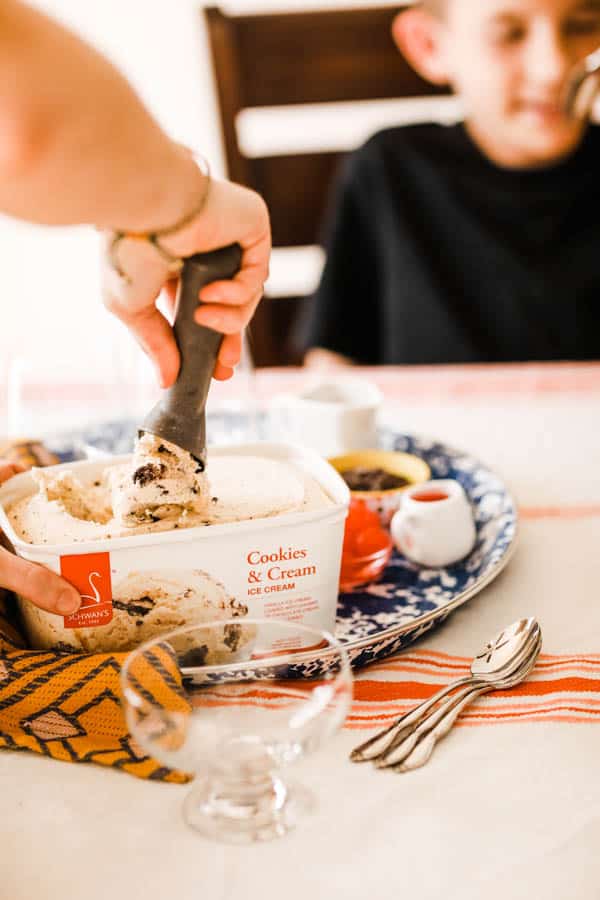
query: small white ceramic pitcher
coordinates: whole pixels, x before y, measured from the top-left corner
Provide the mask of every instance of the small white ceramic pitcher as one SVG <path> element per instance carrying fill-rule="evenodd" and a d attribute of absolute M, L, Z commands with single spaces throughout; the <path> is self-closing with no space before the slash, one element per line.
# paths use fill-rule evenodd
<path fill-rule="evenodd" d="M 476 537 L 476 532 L 471 505 L 460 482 L 449 479 L 441 479 L 422 483 L 404 491 L 400 509 L 395 513 L 390 526 L 392 537 L 398 550 L 409 559 L 422 565 L 435 568 L 447 566 L 464 558 L 472 550 Z"/>

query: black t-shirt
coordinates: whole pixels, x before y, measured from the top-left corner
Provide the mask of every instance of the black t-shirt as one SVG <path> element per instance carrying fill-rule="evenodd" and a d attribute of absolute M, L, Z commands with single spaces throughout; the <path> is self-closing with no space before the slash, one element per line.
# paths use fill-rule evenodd
<path fill-rule="evenodd" d="M 321 283 L 299 335 L 302 347 L 325 347 L 365 364 L 393 364 L 571 359 L 600 359 L 600 126 L 590 126 L 580 146 L 568 159 L 541 170 L 502 169 L 489 161 L 473 143 L 463 125 L 425 124 L 381 131 L 345 160 L 334 195 L 326 241 L 327 259 Z"/>

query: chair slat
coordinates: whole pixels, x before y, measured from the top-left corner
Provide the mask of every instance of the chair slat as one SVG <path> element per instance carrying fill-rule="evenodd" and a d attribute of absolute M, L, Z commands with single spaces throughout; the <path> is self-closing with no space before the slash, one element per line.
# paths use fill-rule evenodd
<path fill-rule="evenodd" d="M 242 102 L 244 107 L 354 100 L 432 95 L 439 92 L 417 75 L 400 54 L 391 37 L 391 23 L 398 9 L 383 8 L 343 11 L 237 17 L 231 20 L 239 55 L 242 83 Z"/>
<path fill-rule="evenodd" d="M 260 192 L 270 208 L 274 246 L 300 246 L 318 242 L 331 182 L 342 154 L 325 152 L 248 159 L 240 150 L 236 128 L 236 117 L 245 108 L 315 103 L 430 96 L 449 92 L 430 85 L 418 76 L 400 55 L 391 37 L 391 23 L 403 4 L 394 8 L 388 7 L 326 11 L 228 16 L 215 6 L 203 9 L 213 61 L 229 177 Z M 270 298 L 260 305 L 253 323 L 255 364 L 280 365 L 294 361 L 288 335 L 302 307 L 302 298 Z"/>
<path fill-rule="evenodd" d="M 301 246 L 319 242 L 321 224 L 332 180 L 343 154 L 333 153 L 295 155 L 251 159 L 253 187 L 261 193 L 270 210 L 274 246 Z"/>

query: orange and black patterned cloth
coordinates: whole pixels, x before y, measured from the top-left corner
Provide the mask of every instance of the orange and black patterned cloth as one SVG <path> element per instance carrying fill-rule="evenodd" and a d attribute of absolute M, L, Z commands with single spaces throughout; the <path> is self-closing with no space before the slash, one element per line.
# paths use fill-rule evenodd
<path fill-rule="evenodd" d="M 0 592 L 0 749 L 28 751 L 44 754 L 63 761 L 96 763 L 121 769 L 141 778 L 180 783 L 188 779 L 184 774 L 167 769 L 148 756 L 128 733 L 122 705 L 119 678 L 120 669 L 126 654 L 95 654 L 33 650 L 27 648 L 16 623 L 14 598 L 6 592 Z"/>
<path fill-rule="evenodd" d="M 167 769 L 147 755 L 128 732 L 121 700 L 119 673 L 126 654 L 88 653 L 45 651 L 29 649 L 20 628 L 14 595 L 0 589 L 0 749 L 37 752 L 63 761 L 96 763 L 121 769 L 141 778 L 180 783 L 189 779 L 187 775 Z M 54 462 L 53 458 L 39 455 L 45 448 L 30 442 L 9 447 L 2 445 L 0 455 L 29 464 L 39 465 Z"/>

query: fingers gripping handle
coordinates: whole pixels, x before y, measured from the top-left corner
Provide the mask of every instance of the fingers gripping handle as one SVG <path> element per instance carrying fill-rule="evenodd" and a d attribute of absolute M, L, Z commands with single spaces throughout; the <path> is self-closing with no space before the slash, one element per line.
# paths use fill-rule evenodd
<path fill-rule="evenodd" d="M 240 268 L 242 252 L 238 243 L 209 253 L 197 254 L 185 260 L 181 275 L 176 304 L 176 314 L 173 328 L 181 359 L 179 374 L 173 386 L 163 392 L 160 400 L 143 423 L 142 429 L 185 449 L 204 464 L 206 455 L 205 407 L 212 376 L 223 335 L 209 328 L 196 324 L 194 314 L 198 307 L 200 290 L 211 282 L 232 279 Z"/>

